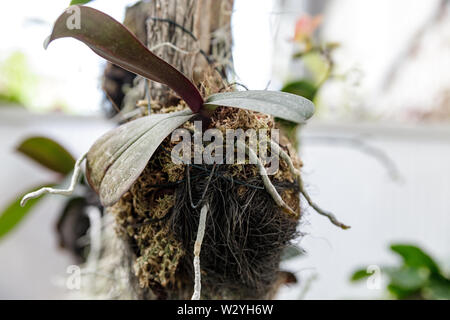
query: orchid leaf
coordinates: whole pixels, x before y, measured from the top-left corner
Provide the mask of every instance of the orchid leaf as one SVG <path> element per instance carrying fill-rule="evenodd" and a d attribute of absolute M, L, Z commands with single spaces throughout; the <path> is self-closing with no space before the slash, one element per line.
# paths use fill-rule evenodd
<path fill-rule="evenodd" d="M 195 85 L 179 71 L 169 64 L 155 55 L 144 46 L 126 27 L 109 16 L 93 8 L 82 6 L 70 6 L 56 21 L 51 34 L 44 44 L 45 47 L 55 39 L 70 37 L 74 38 L 84 43 L 88 46 L 96 53 L 107 60 L 125 69 L 149 79 L 159 82 L 168 86 L 176 92 L 189 106 L 193 112 L 197 112 L 201 109 L 203 102 L 201 95 Z"/>
<path fill-rule="evenodd" d="M 53 171 L 66 175 L 72 171 L 75 164 L 75 160 L 71 154 L 62 146 L 54 140 L 44 137 L 36 136 L 23 140 L 17 148 L 18 151 L 43 166 Z"/>
<path fill-rule="evenodd" d="M 7 234 L 13 230 L 23 219 L 31 210 L 42 198 L 43 196 L 34 199 L 30 199 L 28 205 L 24 207 L 20 206 L 20 202 L 23 196 L 28 193 L 42 187 L 54 186 L 54 184 L 45 184 L 32 188 L 28 191 L 24 193 L 11 202 L 0 214 L 0 238 L 4 237 Z"/>
<path fill-rule="evenodd" d="M 164 114 L 157 114 L 137 119 L 127 123 L 107 133 L 98 139 L 91 148 L 87 155 L 86 175 L 89 183 L 94 190 L 99 194 L 101 202 L 103 206 L 109 206 L 117 202 L 120 198 L 131 186 L 140 175 L 146 166 L 153 154 L 161 143 L 171 132 L 190 119 L 193 115 L 189 109 L 183 111 Z"/>
<path fill-rule="evenodd" d="M 209 96 L 205 103 L 205 106 L 223 106 L 241 108 L 268 114 L 270 114 L 276 117 L 299 123 L 303 123 L 313 115 L 314 111 L 314 104 L 309 100 L 300 96 L 284 92 L 260 90 L 248 90 L 250 91 L 229 92 L 219 93 Z"/>

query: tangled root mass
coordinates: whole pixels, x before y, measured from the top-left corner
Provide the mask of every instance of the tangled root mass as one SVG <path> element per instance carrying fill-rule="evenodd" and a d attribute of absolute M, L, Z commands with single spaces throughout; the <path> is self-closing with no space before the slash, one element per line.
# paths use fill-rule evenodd
<path fill-rule="evenodd" d="M 189 197 L 190 192 L 195 203 L 202 201 L 201 197 L 207 188 L 203 201 L 207 201 L 210 206 L 210 213 L 206 223 L 206 230 L 201 253 L 203 292 L 204 298 L 260 298 L 264 296 L 277 279 L 279 267 L 280 255 L 285 246 L 297 235 L 296 231 L 297 221 L 289 217 L 279 208 L 274 206 L 272 197 L 259 187 L 263 185 L 260 177 L 255 177 L 246 181 L 250 186 L 241 185 L 222 178 L 219 170 L 217 176 L 213 178 L 207 187 L 207 179 L 201 178 L 194 181 L 189 185 L 187 181 L 179 186 L 176 190 L 175 207 L 169 220 L 169 224 L 175 237 L 180 240 L 186 253 L 180 261 L 180 266 L 189 278 L 193 278 L 193 269 L 192 265 L 193 253 L 191 249 L 194 245 L 200 210 L 192 208 Z M 295 188 L 294 183 L 277 183 L 278 191 Z M 191 176 L 201 175 L 202 170 L 191 168 Z M 220 170 L 227 172 L 226 166 L 221 166 Z"/>

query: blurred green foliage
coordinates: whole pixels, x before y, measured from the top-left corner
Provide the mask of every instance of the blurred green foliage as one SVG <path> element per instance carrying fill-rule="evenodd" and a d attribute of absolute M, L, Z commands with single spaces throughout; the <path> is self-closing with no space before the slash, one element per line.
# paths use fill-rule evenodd
<path fill-rule="evenodd" d="M 20 201 L 24 195 L 32 191 L 39 189 L 44 186 L 52 187 L 62 182 L 69 173 L 72 172 L 75 161 L 74 157 L 62 146 L 55 141 L 45 137 L 29 137 L 21 142 L 17 148 L 20 153 L 37 163 L 59 174 L 55 177 L 55 181 L 35 187 L 20 195 L 6 206 L 4 210 L 0 212 L 0 239 L 13 230 L 43 197 L 43 196 L 34 199 L 30 199 L 25 207 L 20 206 Z"/>
<path fill-rule="evenodd" d="M 23 140 L 17 148 L 18 151 L 43 166 L 53 171 L 66 175 L 72 171 L 76 161 L 68 151 L 58 143 L 51 139 L 39 136 L 36 136 Z"/>
<path fill-rule="evenodd" d="M 381 272 L 388 277 L 389 281 L 386 289 L 390 295 L 395 299 L 419 299 L 423 300 L 434 299 L 450 300 L 450 277 L 444 273 L 433 259 L 419 247 L 407 244 L 393 244 L 389 248 L 402 258 L 402 264 L 394 267 L 390 266 L 381 267 Z M 356 282 L 370 277 L 372 274 L 365 269 L 359 269 L 352 274 L 351 281 Z"/>
<path fill-rule="evenodd" d="M 304 77 L 286 83 L 280 91 L 296 94 L 304 97 L 314 102 L 316 99 L 317 95 L 321 88 L 332 75 L 334 68 L 334 61 L 332 60 L 331 53 L 339 45 L 335 44 L 325 44 L 324 46 L 314 45 L 307 50 L 309 51 L 300 51 L 294 55 L 294 59 L 301 59 L 301 60 L 306 72 Z"/>
<path fill-rule="evenodd" d="M 83 5 L 88 3 L 94 0 L 72 0 L 70 3 L 70 5 Z"/>
<path fill-rule="evenodd" d="M 285 84 L 281 91 L 296 94 L 304 97 L 314 102 L 315 99 L 320 89 L 327 80 L 331 77 L 334 67 L 334 63 L 331 54 L 335 49 L 339 47 L 339 44 L 332 42 L 322 43 L 316 39 L 314 35 L 316 30 L 322 22 L 322 17 L 318 16 L 312 17 L 308 15 L 303 15 L 297 20 L 295 30 L 294 41 L 300 49 L 293 55 L 293 59 L 297 59 L 301 61 L 305 72 L 303 77 L 292 81 Z"/>
<path fill-rule="evenodd" d="M 314 100 L 318 88 L 314 85 L 311 81 L 302 79 L 304 80 L 299 80 L 287 83 L 282 89 L 283 92 L 286 92 L 298 95 L 306 98 L 312 101 Z"/>
<path fill-rule="evenodd" d="M 23 207 L 20 205 L 20 201 L 23 196 L 28 193 L 40 188 L 44 187 L 51 187 L 55 185 L 51 183 L 46 183 L 32 188 L 22 194 L 10 203 L 3 211 L 0 215 L 0 239 L 14 229 L 31 210 L 42 198 L 43 196 L 29 200 L 27 206 Z"/>
<path fill-rule="evenodd" d="M 322 22 L 322 16 L 311 17 L 308 15 L 304 15 L 297 20 L 294 39 L 294 42 L 298 45 L 299 49 L 293 56 L 293 58 L 301 61 L 304 71 L 304 75 L 300 78 L 292 80 L 284 84 L 281 91 L 301 96 L 314 102 L 316 106 L 316 113 L 318 108 L 317 98 L 320 90 L 327 80 L 331 78 L 334 70 L 334 62 L 331 55 L 334 50 L 339 47 L 338 43 L 331 42 L 327 43 L 320 43 L 314 36 L 315 31 Z M 296 146 L 297 142 L 297 131 L 299 127 L 296 123 L 276 118 L 277 122 L 283 132 Z"/>
<path fill-rule="evenodd" d="M 37 79 L 31 72 L 25 55 L 20 52 L 15 52 L 6 59 L 0 63 L 0 104 L 11 104 L 25 106 L 29 102 L 32 95 L 32 90 L 37 81 Z"/>

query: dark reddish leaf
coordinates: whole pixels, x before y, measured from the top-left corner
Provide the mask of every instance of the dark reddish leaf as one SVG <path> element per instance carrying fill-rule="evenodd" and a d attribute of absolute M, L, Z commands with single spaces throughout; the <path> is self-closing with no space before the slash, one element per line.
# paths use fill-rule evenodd
<path fill-rule="evenodd" d="M 193 112 L 198 112 L 201 108 L 203 104 L 203 100 L 196 86 L 180 72 L 148 50 L 126 27 L 109 16 L 93 8 L 82 6 L 70 6 L 56 21 L 52 33 L 46 41 L 45 48 L 51 42 L 56 39 L 67 37 L 72 37 L 86 44 L 96 53 L 107 60 L 128 70 L 144 77 L 167 85 L 184 99 Z M 79 25 L 76 24 L 78 18 Z"/>

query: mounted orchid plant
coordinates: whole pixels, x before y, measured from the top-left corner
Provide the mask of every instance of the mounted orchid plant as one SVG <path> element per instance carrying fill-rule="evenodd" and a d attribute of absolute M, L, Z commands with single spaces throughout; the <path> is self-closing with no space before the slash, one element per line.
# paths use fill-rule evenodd
<path fill-rule="evenodd" d="M 101 136 L 86 153 L 75 162 L 70 186 L 66 189 L 45 187 L 24 196 L 19 204 L 23 207 L 28 200 L 38 198 L 45 194 L 71 195 L 82 173 L 81 166 L 86 159 L 85 177 L 92 189 L 96 192 L 103 207 L 120 206 L 126 192 L 133 193 L 133 189 L 146 174 L 144 170 L 158 160 L 158 148 L 164 148 L 165 139 L 188 121 L 201 121 L 200 128 L 195 124 L 196 131 L 209 129 L 216 120 L 213 115 L 221 112 L 234 111 L 227 108 L 239 108 L 270 115 L 277 119 L 282 119 L 291 123 L 302 124 L 314 114 L 314 105 L 309 99 L 289 93 L 261 90 L 256 91 L 220 92 L 203 97 L 196 85 L 182 73 L 154 54 L 123 25 L 104 13 L 89 7 L 70 6 L 56 21 L 51 34 L 45 41 L 45 49 L 54 40 L 68 37 L 77 39 L 90 47 L 93 51 L 113 64 L 145 78 L 168 86 L 184 101 L 183 110 L 165 113 L 150 113 L 146 116 L 127 122 Z M 301 178 L 299 161 L 294 162 L 288 153 L 271 137 L 263 142 L 269 142 L 271 151 L 284 161 L 284 173 L 290 175 L 288 179 L 291 186 L 292 197 L 285 193 L 284 198 L 269 177 L 264 164 L 254 148 L 237 138 L 231 149 L 247 153 L 251 164 L 255 164 L 253 174 L 260 176 L 266 194 L 259 193 L 258 205 L 267 203 L 263 210 L 256 208 L 250 215 L 261 215 L 254 224 L 245 226 L 243 213 L 235 214 L 233 207 L 227 208 L 229 203 L 236 200 L 226 201 L 219 206 L 212 200 L 218 192 L 223 201 L 225 195 L 221 193 L 220 181 L 215 178 L 216 187 L 204 198 L 217 164 L 222 164 L 215 161 L 202 191 L 201 199 L 194 206 L 190 181 L 190 165 L 185 168 L 187 192 L 190 198 L 189 214 L 195 211 L 191 217 L 185 211 L 186 197 L 182 206 L 176 210 L 173 203 L 172 215 L 178 214 L 180 219 L 197 216 L 196 207 L 201 204 L 193 255 L 194 292 L 191 299 L 199 299 L 201 295 L 200 251 L 205 234 L 207 215 L 210 211 L 216 223 L 220 213 L 225 210 L 221 217 L 233 216 L 235 220 L 223 228 L 233 228 L 236 224 L 246 229 L 245 233 L 260 237 L 261 228 L 266 228 L 266 234 L 275 236 L 267 239 L 267 248 L 272 248 L 268 257 L 265 246 L 256 257 L 242 258 L 247 261 L 248 277 L 226 280 L 246 287 L 260 281 L 262 289 L 267 285 L 265 278 L 277 275 L 280 253 L 294 236 L 300 213 L 300 194 L 302 194 L 310 206 L 337 226 L 344 229 L 349 228 L 337 220 L 334 215 L 319 208 L 305 191 Z M 234 266 L 241 268 L 241 262 L 227 266 L 216 263 L 215 257 L 223 254 L 210 251 L 206 256 L 214 259 L 206 262 L 221 277 L 239 273 Z M 214 240 L 220 246 L 244 254 L 253 250 L 241 246 L 241 241 L 246 242 L 248 238 L 237 240 L 233 248 L 229 246 L 228 236 Z M 165 234 L 171 242 L 185 241 L 183 245 L 188 248 L 192 239 L 184 239 L 184 235 L 194 233 L 188 230 L 176 239 L 173 234 Z M 173 259 L 175 268 L 181 262 L 175 253 L 170 253 L 177 248 L 173 245 L 170 250 L 153 252 L 167 252 L 163 259 Z M 260 264 L 270 258 L 272 262 L 268 263 L 264 276 L 249 263 Z M 143 193 L 145 203 L 149 200 L 145 188 L 139 185 L 139 192 Z M 235 231 L 237 237 L 244 231 L 224 230 L 223 235 L 229 235 Z M 142 253 L 149 249 L 142 244 L 137 261 L 143 257 Z M 266 297 L 266 289 L 253 294 Z M 235 193 L 230 191 L 226 199 L 235 199 Z M 253 202 L 254 192 L 249 198 L 248 203 Z M 178 195 L 187 193 L 182 188 Z M 165 278 L 159 280 L 163 284 L 167 283 Z M 141 196 L 136 193 L 132 201 Z M 135 235 L 143 235 L 137 229 Z M 144 286 L 150 284 L 144 278 Z M 247 245 L 253 245 L 254 241 L 249 241 Z M 151 258 L 147 255 L 144 262 Z"/>
<path fill-rule="evenodd" d="M 78 160 L 70 188 L 65 193 L 72 192 L 80 172 L 79 167 L 82 161 L 86 158 L 86 176 L 90 185 L 99 195 L 102 205 L 109 206 L 117 202 L 141 174 L 158 147 L 170 133 L 195 116 L 207 124 L 213 111 L 220 106 L 240 108 L 273 115 L 275 117 L 298 123 L 303 123 L 314 114 L 314 106 L 312 102 L 302 97 L 288 93 L 271 91 L 248 91 L 217 93 L 211 95 L 204 99 L 195 85 L 183 74 L 154 54 L 123 25 L 104 13 L 89 7 L 81 6 L 71 6 L 56 21 L 51 34 L 45 42 L 45 49 L 53 40 L 69 37 L 74 38 L 86 44 L 96 53 L 110 62 L 145 78 L 167 85 L 184 100 L 190 109 L 181 111 L 162 114 L 153 114 L 131 121 L 108 132 L 97 140 L 87 153 Z M 29 199 L 48 193 L 61 193 L 61 189 L 43 188 L 22 198 L 22 206 Z M 67 25 L 74 9 L 80 14 L 80 28 Z"/>

